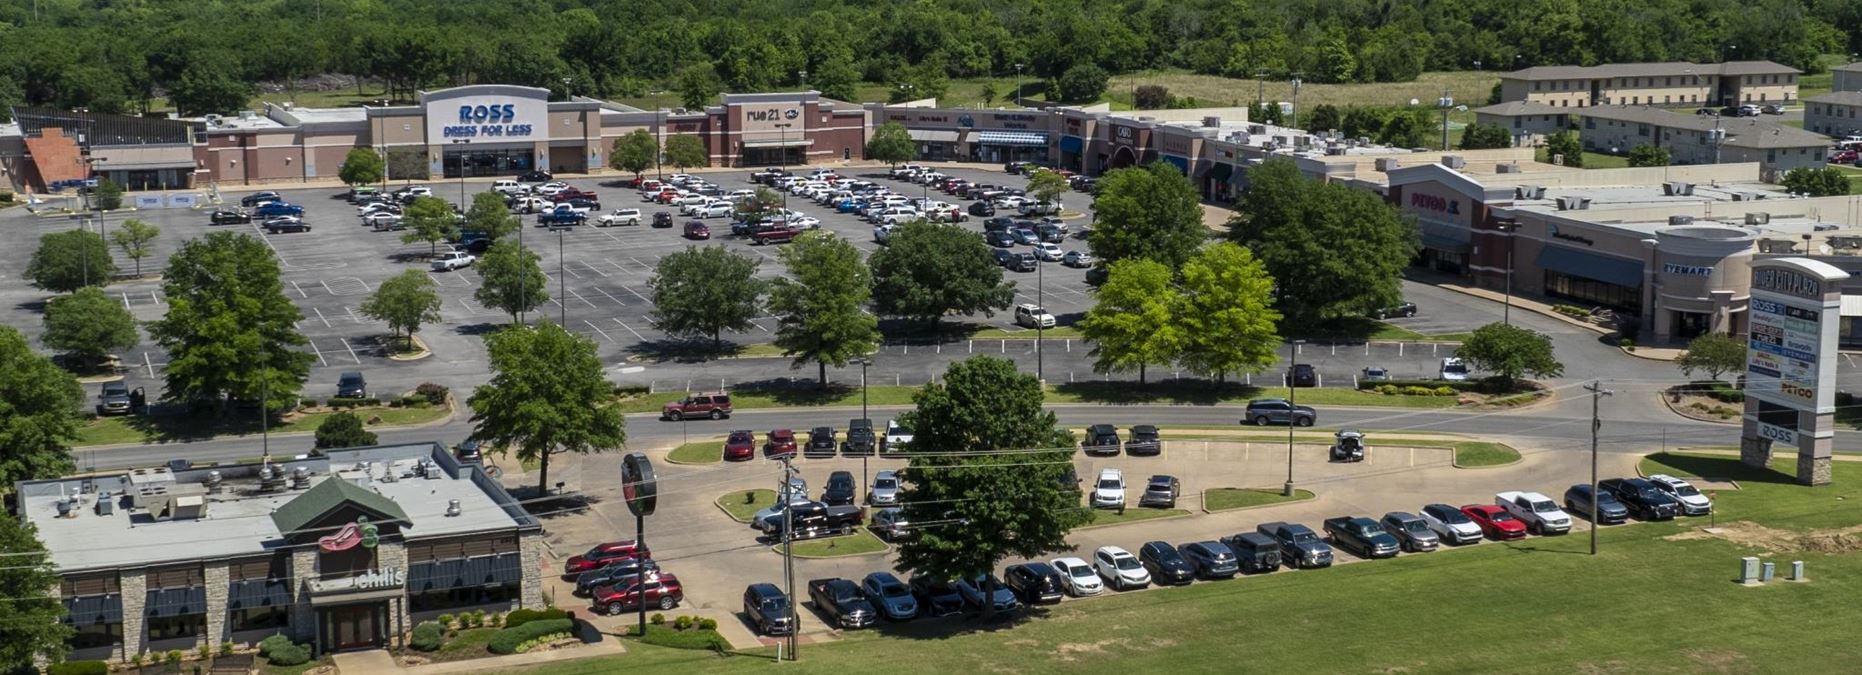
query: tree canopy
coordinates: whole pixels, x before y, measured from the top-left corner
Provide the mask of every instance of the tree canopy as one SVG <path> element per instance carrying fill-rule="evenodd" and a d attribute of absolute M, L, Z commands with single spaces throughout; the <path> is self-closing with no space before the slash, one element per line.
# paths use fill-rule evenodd
<path fill-rule="evenodd" d="M 126 219 L 120 227 L 110 233 L 110 239 L 125 255 L 135 262 L 134 274 L 140 278 L 140 261 L 153 253 L 150 245 L 160 234 L 160 229 L 137 219 Z"/>
<path fill-rule="evenodd" d="M 778 253 L 790 275 L 776 279 L 770 285 L 768 307 L 778 322 L 774 343 L 793 359 L 792 368 L 811 362 L 817 363 L 820 386 L 827 386 L 826 366 L 843 367 L 852 359 L 872 353 L 881 339 L 876 318 L 865 310 L 872 297 L 872 276 L 858 249 L 845 240 L 817 230 L 803 234 Z"/>
<path fill-rule="evenodd" d="M 347 153 L 338 173 L 339 179 L 345 184 L 353 186 L 368 185 L 380 182 L 385 178 L 386 162 L 376 150 L 369 148 L 353 148 Z"/>
<path fill-rule="evenodd" d="M 21 480 L 52 478 L 65 475 L 74 468 L 69 446 L 78 439 L 81 421 L 78 412 L 85 393 L 75 378 L 32 349 L 22 334 L 12 326 L 0 326 L 0 484 L 10 485 Z"/>
<path fill-rule="evenodd" d="M 1093 344 L 1094 370 L 1100 373 L 1112 373 L 1137 369 L 1140 383 L 1144 383 L 1147 366 L 1169 364 L 1179 354 L 1184 336 L 1175 320 L 1176 289 L 1172 288 L 1174 270 L 1162 263 L 1145 259 L 1129 259 L 1113 262 L 1109 267 L 1108 280 L 1097 290 L 1095 304 L 1076 325 L 1084 338 Z"/>
<path fill-rule="evenodd" d="M 165 317 L 149 325 L 149 333 L 170 355 L 164 371 L 164 400 L 203 406 L 234 401 L 259 401 L 262 392 L 269 395 L 267 410 L 281 409 L 293 403 L 315 355 L 298 349 L 308 343 L 294 325 L 303 317 L 295 305 L 283 295 L 278 262 L 268 244 L 247 233 L 220 231 L 187 241 L 169 260 L 162 285 L 169 304 Z"/>
<path fill-rule="evenodd" d="M 952 312 L 972 316 L 979 312 L 989 316 L 996 310 L 1007 309 L 1013 300 L 1015 283 L 1002 281 L 1002 268 L 996 264 L 988 245 L 973 233 L 955 225 L 912 221 L 897 227 L 888 245 L 871 254 L 867 260 L 872 272 L 874 305 L 876 313 L 917 319 L 933 324 Z"/>
<path fill-rule="evenodd" d="M 1576 132 L 1571 130 L 1565 130 L 1549 135 L 1545 143 L 1548 161 L 1552 158 L 1562 156 L 1562 162 L 1564 166 L 1577 167 L 1581 168 L 1584 162 L 1581 142 Z"/>
<path fill-rule="evenodd" d="M 140 330 L 134 317 L 122 303 L 106 295 L 99 289 L 92 287 L 47 300 L 43 318 L 45 329 L 40 341 L 48 347 L 69 354 L 89 369 L 104 363 L 112 351 L 132 348 L 140 341 Z"/>
<path fill-rule="evenodd" d="M 686 134 L 677 134 L 667 138 L 665 144 L 665 153 L 667 162 L 682 171 L 694 167 L 704 167 L 709 165 L 709 153 L 703 141 L 697 136 Z"/>
<path fill-rule="evenodd" d="M 1275 363 L 1281 342 L 1276 326 L 1282 315 L 1272 308 L 1273 280 L 1248 248 L 1221 241 L 1204 246 L 1181 267 L 1181 281 L 1173 323 L 1180 336 L 1178 362 L 1185 370 L 1223 380 L 1231 373 L 1260 372 Z"/>
<path fill-rule="evenodd" d="M 36 528 L 16 517 L 0 518 L 0 551 L 7 552 L 6 565 L 0 567 L 0 612 L 7 620 L 0 623 L 0 672 L 17 673 L 36 671 L 35 657 L 57 662 L 68 652 L 73 629 L 63 621 L 67 611 L 55 590 L 59 587 L 60 578 L 37 535 Z"/>
<path fill-rule="evenodd" d="M 1094 256 L 1104 264 L 1130 258 L 1153 260 L 1173 269 L 1179 267 L 1208 237 L 1198 193 L 1187 177 L 1173 166 L 1163 162 L 1156 162 L 1148 166 L 1118 169 L 1106 173 L 1099 181 L 1093 203 L 1095 222 L 1088 234 L 1088 245 Z"/>
<path fill-rule="evenodd" d="M 538 462 L 538 494 L 546 494 L 549 487 L 549 459 L 553 454 L 599 452 L 619 448 L 626 440 L 623 415 L 612 402 L 614 392 L 592 340 L 572 333 L 546 320 L 535 326 L 513 326 L 488 334 L 486 341 L 492 379 L 476 389 L 468 401 L 474 428 L 471 437 L 497 453 L 514 452 L 519 460 Z"/>
<path fill-rule="evenodd" d="M 1466 150 L 1504 148 L 1511 147 L 1513 143 L 1511 134 L 1504 126 L 1475 123 L 1466 126 L 1458 148 Z"/>
<path fill-rule="evenodd" d="M 430 255 L 437 254 L 437 243 L 451 236 L 457 224 L 455 214 L 451 206 L 443 199 L 436 197 L 418 197 L 405 209 L 403 221 L 408 229 L 401 237 L 402 243 L 426 242 L 430 244 Z"/>
<path fill-rule="evenodd" d="M 422 270 L 406 270 L 400 274 L 383 281 L 359 309 L 365 316 L 388 323 L 392 337 L 404 340 L 404 350 L 413 351 L 413 337 L 422 324 L 439 322 L 441 301 L 434 279 Z"/>
<path fill-rule="evenodd" d="M 1045 169 L 1036 171 L 1030 178 L 1025 190 L 1029 195 L 1044 203 L 1053 201 L 1069 190 L 1069 185 L 1067 179 L 1056 171 Z"/>
<path fill-rule="evenodd" d="M 89 230 L 67 230 L 41 235 L 39 247 L 29 261 L 24 274 L 34 287 L 53 292 L 66 293 L 88 286 L 106 286 L 117 270 L 102 236 Z"/>
<path fill-rule="evenodd" d="M 480 286 L 474 292 L 474 300 L 484 306 L 501 310 L 510 315 L 512 322 L 517 324 L 521 314 L 531 311 L 549 300 L 547 281 L 540 268 L 538 254 L 520 246 L 516 240 L 504 239 L 494 242 L 474 265 L 481 279 Z"/>
<path fill-rule="evenodd" d="M 1055 93 L 1058 101 L 1077 103 L 1085 102 L 1089 103 L 1098 100 L 1105 91 L 1109 81 L 1109 73 L 1104 69 L 1092 63 L 1082 63 L 1069 68 L 1059 76 L 1057 81 L 1058 89 Z"/>
<path fill-rule="evenodd" d="M 645 129 L 637 129 L 614 140 L 610 156 L 610 166 L 616 170 L 627 171 L 639 176 L 645 169 L 654 165 L 658 157 L 659 145 L 652 133 Z"/>
<path fill-rule="evenodd" d="M 1706 333 L 1690 341 L 1685 352 L 1676 360 L 1676 364 L 1685 376 L 1692 377 L 1697 372 L 1706 373 L 1709 379 L 1718 380 L 1722 374 L 1741 371 L 1746 367 L 1747 354 L 1745 341 L 1723 333 Z"/>
<path fill-rule="evenodd" d="M 1670 152 L 1665 148 L 1650 144 L 1640 144 L 1630 149 L 1627 155 L 1627 164 L 1632 167 L 1653 167 L 1666 166 L 1670 164 Z"/>
<path fill-rule="evenodd" d="M 704 246 L 686 248 L 662 257 L 657 265 L 655 275 L 648 283 L 653 303 L 650 320 L 655 328 L 674 335 L 698 335 L 711 338 L 714 348 L 722 347 L 721 334 L 725 331 L 745 331 L 753 327 L 752 320 L 759 316 L 759 300 L 766 284 L 755 276 L 760 265 L 757 259 L 733 252 L 723 246 Z"/>
<path fill-rule="evenodd" d="M 1548 336 L 1531 330 L 1503 323 L 1491 323 L 1475 330 L 1454 353 L 1476 369 L 1489 372 L 1510 387 L 1524 375 L 1539 377 L 1557 377 L 1563 374 L 1562 364 L 1554 358 L 1552 342 Z"/>
<path fill-rule="evenodd" d="M 484 191 L 473 195 L 472 202 L 465 215 L 466 219 L 463 229 L 483 233 L 489 238 L 495 240 L 516 230 L 521 225 L 518 216 L 512 213 L 505 203 L 503 195 L 492 191 Z"/>
<path fill-rule="evenodd" d="M 1813 197 L 1846 195 L 1851 193 L 1851 184 L 1844 170 L 1831 166 L 1821 167 L 1799 167 L 1787 171 L 1780 182 L 1787 190 Z"/>
<path fill-rule="evenodd" d="M 903 125 L 896 122 L 886 122 L 875 129 L 865 148 L 867 158 L 893 165 L 908 161 L 916 157 L 916 147 L 907 130 Z"/>
<path fill-rule="evenodd" d="M 367 430 L 361 417 L 350 411 L 341 411 L 332 414 L 324 419 L 315 430 L 314 445 L 319 449 L 363 447 L 376 445 L 378 441 L 376 434 Z"/>

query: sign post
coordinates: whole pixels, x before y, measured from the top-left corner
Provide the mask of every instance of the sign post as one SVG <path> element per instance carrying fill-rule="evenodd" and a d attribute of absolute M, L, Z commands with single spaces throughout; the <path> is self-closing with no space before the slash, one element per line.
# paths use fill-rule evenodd
<path fill-rule="evenodd" d="M 643 552 L 647 550 L 644 540 L 644 517 L 654 512 L 657 500 L 657 480 L 650 460 L 644 453 L 634 452 L 624 457 L 622 464 L 622 489 L 625 503 L 636 518 L 636 531 L 635 550 L 637 562 L 636 569 L 636 593 L 638 597 L 638 636 L 645 639 L 647 601 L 644 583 L 646 568 Z"/>
<path fill-rule="evenodd" d="M 1829 484 L 1834 430 L 1835 360 L 1841 300 L 1840 283 L 1850 275 L 1829 264 L 1805 258 L 1780 258 L 1753 262 L 1749 318 L 1744 417 L 1741 441 L 1741 462 L 1753 467 L 1768 467 L 1776 445 L 1797 446 L 1796 482 L 1805 485 Z"/>

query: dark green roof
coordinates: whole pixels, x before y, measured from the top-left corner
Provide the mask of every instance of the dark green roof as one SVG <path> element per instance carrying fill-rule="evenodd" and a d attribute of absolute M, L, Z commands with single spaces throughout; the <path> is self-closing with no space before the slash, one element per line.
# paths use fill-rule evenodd
<path fill-rule="evenodd" d="M 274 510 L 271 515 L 280 534 L 287 537 L 347 502 L 400 523 L 404 526 L 411 524 L 405 513 L 397 503 L 374 491 L 359 486 L 347 480 L 332 477 L 322 481 Z"/>

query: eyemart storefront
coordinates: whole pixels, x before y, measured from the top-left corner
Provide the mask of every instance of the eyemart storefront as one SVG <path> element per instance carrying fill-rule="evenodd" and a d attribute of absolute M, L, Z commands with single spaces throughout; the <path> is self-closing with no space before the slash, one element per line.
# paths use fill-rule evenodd
<path fill-rule="evenodd" d="M 421 93 L 420 105 L 367 108 L 372 142 L 388 154 L 393 174 L 395 165 L 405 167 L 424 163 L 431 177 L 511 176 L 538 169 L 558 173 L 582 173 L 605 164 L 601 139 L 601 103 L 586 99 L 550 102 L 548 89 L 507 85 L 474 85 Z"/>

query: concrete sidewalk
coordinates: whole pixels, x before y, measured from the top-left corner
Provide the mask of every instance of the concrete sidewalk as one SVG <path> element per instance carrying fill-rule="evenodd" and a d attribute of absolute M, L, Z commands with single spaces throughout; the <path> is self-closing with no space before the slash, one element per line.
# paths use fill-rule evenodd
<path fill-rule="evenodd" d="M 502 656 L 408 666 L 401 665 L 387 650 L 380 649 L 333 654 L 332 661 L 340 675 L 435 675 L 491 671 L 520 671 L 539 664 L 623 654 L 627 651 L 619 639 L 611 636 L 599 643 Z"/>

